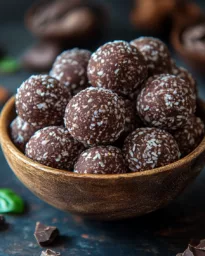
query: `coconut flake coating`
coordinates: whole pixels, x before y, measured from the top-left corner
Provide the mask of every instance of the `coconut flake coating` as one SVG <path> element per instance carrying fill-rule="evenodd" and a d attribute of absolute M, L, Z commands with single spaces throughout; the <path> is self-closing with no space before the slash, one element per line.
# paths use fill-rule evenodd
<path fill-rule="evenodd" d="M 125 141 L 123 149 L 124 156 L 128 164 L 129 168 L 132 172 L 138 172 L 152 169 L 166 165 L 176 161 L 180 158 L 180 152 L 177 144 L 175 140 L 171 134 L 162 130 L 155 128 L 139 128 L 129 135 Z"/>
<path fill-rule="evenodd" d="M 200 118 L 195 116 L 194 116 L 190 118 L 189 119 L 186 125 L 182 128 L 174 132 L 173 135 L 179 146 L 180 151 L 182 155 L 183 156 L 184 156 L 188 154 L 194 150 L 199 144 L 203 138 L 204 134 L 204 124 Z"/>
<path fill-rule="evenodd" d="M 89 58 L 90 60 L 91 53 L 90 51 L 76 48 L 73 48 L 75 49 L 65 51 L 57 57 L 50 72 L 50 75 L 58 80 L 62 83 L 69 87 L 73 95 L 77 94 L 80 91 L 86 88 L 89 84 L 87 74 L 87 69 Z"/>
<path fill-rule="evenodd" d="M 92 86 L 104 88 L 109 89 L 121 95 L 128 95 L 136 90 L 141 83 L 147 78 L 147 68 L 144 59 L 142 55 L 136 48 L 132 46 L 128 43 L 124 41 L 114 41 L 106 44 L 101 47 L 94 53 L 92 55 L 88 65 L 88 77 Z"/>
<path fill-rule="evenodd" d="M 125 118 L 125 113 L 124 102 L 117 94 L 112 92 L 112 91 L 100 88 L 89 87 L 79 93 L 75 96 L 71 100 L 66 108 L 65 115 L 65 125 L 73 137 L 79 141 L 87 145 L 109 144 L 110 143 L 116 141 L 124 130 Z"/>
<path fill-rule="evenodd" d="M 98 146 L 89 149 L 83 152 L 78 159 L 76 163 L 74 168 L 74 172 L 78 173 L 91 174 L 119 174 L 126 173 L 127 171 L 127 167 L 126 167 L 124 158 L 120 149 L 117 148 L 112 146 Z"/>
<path fill-rule="evenodd" d="M 172 70 L 172 74 L 182 79 L 189 84 L 189 85 L 192 89 L 195 94 L 197 95 L 197 85 L 196 81 L 190 73 L 185 68 L 181 67 L 173 66 Z"/>
<path fill-rule="evenodd" d="M 27 80 L 23 83 L 17 91 L 16 100 L 16 107 L 17 113 L 22 119 L 26 121 L 30 124 L 35 127 L 41 128 L 52 125 L 59 125 L 63 123 L 63 119 L 64 113 L 66 106 L 71 98 L 71 95 L 68 89 L 62 84 L 54 78 L 47 75 L 33 75 Z"/>
<path fill-rule="evenodd" d="M 44 165 L 54 168 L 62 169 L 67 170 L 72 170 L 74 164 L 76 160 L 80 154 L 84 149 L 83 145 L 72 138 L 72 137 L 66 129 L 62 127 L 52 126 L 41 129 L 33 135 L 29 141 L 26 146 L 26 156 Z"/>
<path fill-rule="evenodd" d="M 10 132 L 11 138 L 16 147 L 23 152 L 25 151 L 25 146 L 26 144 L 34 133 L 38 130 L 37 129 L 26 122 L 18 116 L 12 121 L 12 122 L 10 126 Z"/>
<path fill-rule="evenodd" d="M 143 55 L 148 67 L 148 72 L 149 76 L 152 76 L 157 74 L 166 73 L 170 73 L 171 71 L 172 66 L 171 57 L 170 53 L 167 47 L 161 40 L 151 37 L 141 37 L 137 39 L 130 42 L 130 44 L 137 48 L 142 54 Z"/>
<path fill-rule="evenodd" d="M 179 128 L 184 126 L 189 118 L 195 113 L 196 107 L 196 96 L 193 92 L 188 83 L 183 80 L 172 75 L 160 75 L 153 78 L 149 79 L 139 95 L 137 101 L 137 111 L 140 117 L 145 124 L 167 130 L 175 130 Z"/>

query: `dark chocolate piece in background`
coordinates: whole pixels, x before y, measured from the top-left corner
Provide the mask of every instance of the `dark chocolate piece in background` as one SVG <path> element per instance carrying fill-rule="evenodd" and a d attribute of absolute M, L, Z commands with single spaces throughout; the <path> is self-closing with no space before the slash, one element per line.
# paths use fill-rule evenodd
<path fill-rule="evenodd" d="M 31 32 L 35 35 L 40 38 L 58 40 L 80 40 L 87 41 L 90 36 L 94 38 L 97 36 L 98 32 L 102 31 L 104 20 L 104 11 L 101 6 L 95 3 L 90 1 L 76 0 L 51 0 L 42 0 L 35 3 L 28 11 L 26 15 L 25 20 L 26 25 Z"/>
<path fill-rule="evenodd" d="M 203 23 L 191 26 L 184 30 L 184 31 L 182 34 L 182 40 L 185 48 L 193 53 L 196 52 L 199 54 L 205 55 L 205 22 Z"/>
<path fill-rule="evenodd" d="M 131 9 L 130 18 L 131 23 L 138 29 L 148 31 L 149 35 L 150 33 L 151 32 L 158 33 L 164 29 L 166 23 L 166 28 L 170 29 L 171 21 L 171 14 L 175 11 L 176 5 L 177 5 L 179 1 L 177 0 L 134 0 L 133 3 L 133 8 Z"/>
<path fill-rule="evenodd" d="M 59 232 L 57 228 L 53 226 L 47 226 L 37 221 L 34 235 L 37 241 L 40 246 L 45 246 L 49 245 L 54 242 L 54 241 L 57 237 L 59 234 Z"/>
<path fill-rule="evenodd" d="M 47 71 L 51 68 L 54 61 L 57 56 L 58 55 L 59 55 L 62 50 L 61 46 L 59 43 L 50 41 L 41 41 L 34 45 L 26 51 L 22 57 L 21 62 L 23 66 L 26 70 L 32 70 L 30 71 L 40 72 Z"/>

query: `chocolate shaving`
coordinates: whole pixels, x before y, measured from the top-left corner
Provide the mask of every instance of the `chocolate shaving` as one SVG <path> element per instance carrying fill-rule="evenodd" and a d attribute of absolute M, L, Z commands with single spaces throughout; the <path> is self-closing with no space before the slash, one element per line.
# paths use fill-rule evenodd
<path fill-rule="evenodd" d="M 49 245 L 54 242 L 54 241 L 59 234 L 59 232 L 57 228 L 53 226 L 47 226 L 37 221 L 34 235 L 37 241 L 40 246 L 44 246 Z"/>
<path fill-rule="evenodd" d="M 45 251 L 42 251 L 41 256 L 59 256 L 62 255 L 58 252 L 53 251 L 49 249 Z"/>
<path fill-rule="evenodd" d="M 188 248 L 182 253 L 176 255 L 178 256 L 205 256 L 205 240 L 201 240 L 199 244 L 195 246 L 194 246 L 190 244 L 189 243 Z"/>

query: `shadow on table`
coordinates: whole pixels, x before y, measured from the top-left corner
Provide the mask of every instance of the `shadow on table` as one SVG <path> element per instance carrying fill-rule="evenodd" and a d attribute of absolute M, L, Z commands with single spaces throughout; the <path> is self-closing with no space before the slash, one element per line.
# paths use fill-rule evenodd
<path fill-rule="evenodd" d="M 166 240 L 176 245 L 185 246 L 191 241 L 205 238 L 205 196 L 204 177 L 203 172 L 197 179 L 194 184 L 191 185 L 179 199 L 169 205 L 165 208 L 141 217 L 121 221 L 111 222 L 98 222 L 86 220 L 83 221 L 84 225 L 88 226 L 95 231 L 98 230 L 106 237 L 116 240 L 120 239 L 125 240 L 135 241 L 139 238 L 145 237 L 149 239 Z"/>

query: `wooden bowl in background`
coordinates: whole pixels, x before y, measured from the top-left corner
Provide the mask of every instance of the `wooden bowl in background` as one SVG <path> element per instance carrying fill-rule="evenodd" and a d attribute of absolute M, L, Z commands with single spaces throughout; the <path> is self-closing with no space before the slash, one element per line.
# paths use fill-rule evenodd
<path fill-rule="evenodd" d="M 204 17 L 200 17 L 195 20 L 190 20 L 189 22 L 189 17 L 187 17 L 187 21 L 186 24 L 176 24 L 173 29 L 171 33 L 171 43 L 173 47 L 175 50 L 184 61 L 195 70 L 201 72 L 199 73 L 204 73 L 205 69 L 205 55 L 203 54 L 201 54 L 197 51 L 191 51 L 187 49 L 186 48 L 183 43 L 182 39 L 182 35 L 185 30 L 190 27 L 194 26 L 198 24 L 205 23 L 205 19 Z"/>
<path fill-rule="evenodd" d="M 13 96 L 5 106 L 1 114 L 0 125 L 0 136 L 2 148 L 5 156 L 11 168 L 22 183 L 41 199 L 61 210 L 91 218 L 101 220 L 114 220 L 139 216 L 156 210 L 166 205 L 179 195 L 187 185 L 189 185 L 201 171 L 205 164 L 205 138 L 193 152 L 184 158 L 172 164 L 159 168 L 142 172 L 114 175 L 104 175 L 78 174 L 66 171 L 50 168 L 33 161 L 20 152 L 15 146 L 11 140 L 9 134 L 9 126 L 15 115 L 15 100 Z M 200 116 L 205 122 L 205 103 L 199 100 L 198 107 Z"/>

